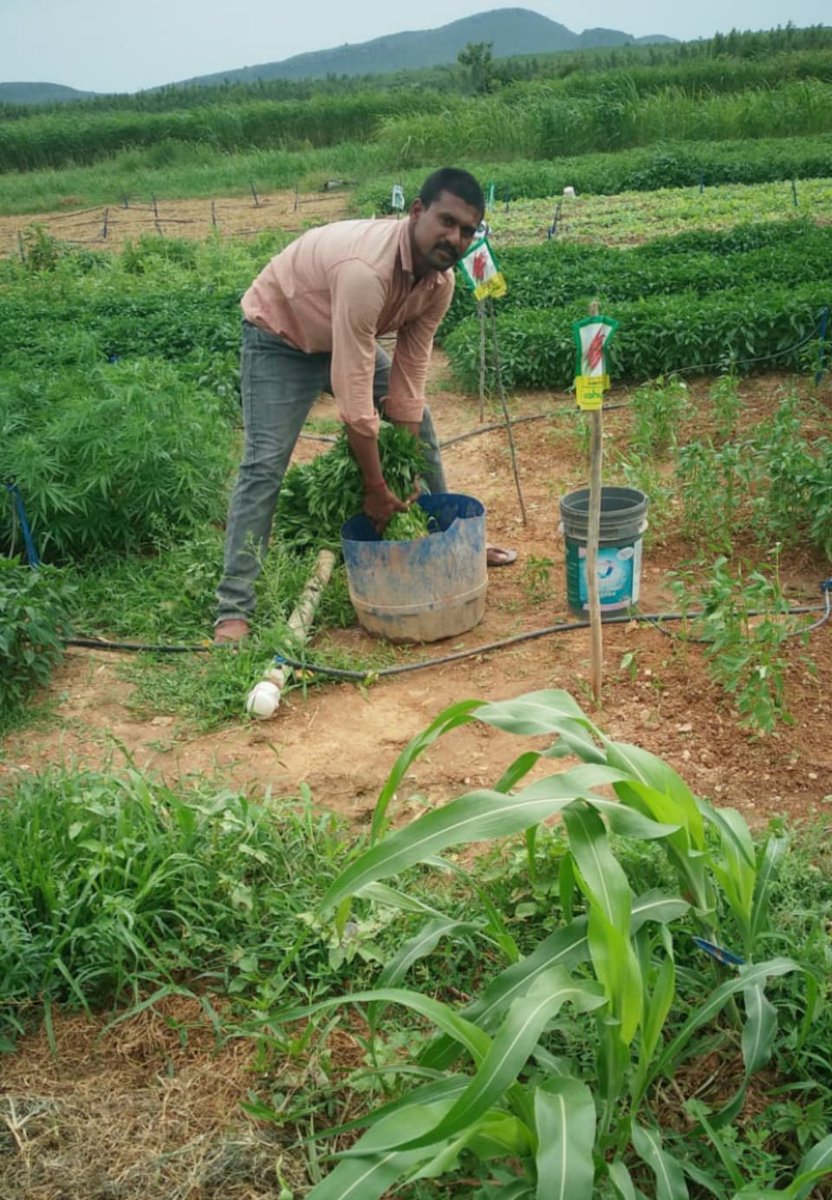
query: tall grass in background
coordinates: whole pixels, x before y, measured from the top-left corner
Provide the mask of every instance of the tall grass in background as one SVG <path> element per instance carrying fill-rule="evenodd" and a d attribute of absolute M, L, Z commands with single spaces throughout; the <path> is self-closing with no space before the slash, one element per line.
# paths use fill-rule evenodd
<path fill-rule="evenodd" d="M 633 87 L 599 88 L 594 97 L 569 98 L 539 83 L 511 90 L 509 94 L 457 103 L 443 112 L 385 118 L 377 141 L 404 166 L 423 161 L 429 149 L 437 160 L 450 161 L 462 156 L 489 159 L 514 158 L 542 159 L 631 148 L 666 141 L 715 141 L 823 134 L 832 127 L 832 86 L 816 81 L 804 81 L 729 95 L 691 94 L 672 86 L 642 98 Z"/>
<path fill-rule="evenodd" d="M 372 93 L 345 98 L 313 97 L 305 101 L 253 102 L 243 105 L 221 105 L 163 113 L 119 111 L 86 114 L 81 120 L 71 108 L 14 122 L 0 122 L 0 171 L 57 168 L 69 165 L 90 165 L 130 147 L 145 148 L 169 141 L 207 145 L 226 153 L 263 148 L 318 148 L 369 137 L 386 116 L 441 110 L 445 99 L 431 93 Z"/>
<path fill-rule="evenodd" d="M 816 79 L 802 79 L 726 93 L 704 86 L 688 88 L 669 77 L 663 85 L 642 92 L 634 78 L 622 73 L 607 81 L 601 75 L 592 94 L 570 94 L 562 84 L 538 81 L 513 85 L 491 95 L 468 97 L 431 91 L 361 93 L 342 97 L 316 96 L 304 101 L 252 101 L 246 104 L 220 104 L 160 113 L 123 110 L 78 114 L 70 109 L 0 123 L 0 172 L 41 170 L 94 165 L 128 150 L 157 151 L 162 165 L 183 146 L 208 147 L 223 154 L 247 154 L 255 150 L 310 151 L 352 142 L 377 143 L 385 161 L 395 167 L 460 159 L 548 158 L 630 148 L 665 141 L 752 139 L 826 133 L 832 126 L 832 84 Z"/>

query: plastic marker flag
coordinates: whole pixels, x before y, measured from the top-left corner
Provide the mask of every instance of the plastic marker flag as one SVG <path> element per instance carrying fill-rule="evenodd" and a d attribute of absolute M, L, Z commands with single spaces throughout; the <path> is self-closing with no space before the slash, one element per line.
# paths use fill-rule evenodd
<path fill-rule="evenodd" d="M 403 187 L 396 183 L 392 188 L 390 206 L 391 204 L 391 210 L 400 212 L 404 210 L 405 206 L 405 197 Z"/>
<path fill-rule="evenodd" d="M 458 264 L 474 294 L 478 302 L 488 298 L 499 298 L 505 295 L 507 291 L 506 281 L 499 268 L 487 237 L 474 243 Z"/>
<path fill-rule="evenodd" d="M 577 403 L 580 408 L 587 411 L 601 409 L 603 392 L 610 384 L 607 361 L 607 347 L 620 323 L 601 315 L 587 317 L 573 324 L 573 335 L 577 349 L 575 382 Z"/>

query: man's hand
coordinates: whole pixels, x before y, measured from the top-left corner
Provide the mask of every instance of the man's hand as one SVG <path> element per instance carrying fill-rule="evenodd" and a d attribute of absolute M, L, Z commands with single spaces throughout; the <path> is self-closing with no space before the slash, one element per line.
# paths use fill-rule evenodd
<path fill-rule="evenodd" d="M 416 489 L 406 501 L 400 500 L 387 486 L 383 480 L 380 484 L 365 488 L 364 495 L 363 510 L 379 534 L 383 533 L 387 525 L 396 513 L 407 511 L 410 505 L 420 492 Z"/>

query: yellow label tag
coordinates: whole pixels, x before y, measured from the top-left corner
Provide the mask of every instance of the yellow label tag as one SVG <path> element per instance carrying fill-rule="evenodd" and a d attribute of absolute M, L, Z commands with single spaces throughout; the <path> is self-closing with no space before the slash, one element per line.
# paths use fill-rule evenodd
<path fill-rule="evenodd" d="M 581 375 L 575 377 L 576 397 L 577 404 L 580 409 L 586 411 L 596 411 L 601 409 L 605 384 L 608 380 L 608 376 L 589 376 Z"/>
<path fill-rule="evenodd" d="M 507 287 L 504 275 L 500 271 L 485 281 L 474 288 L 474 296 L 477 301 L 481 301 L 489 297 L 495 299 L 500 298 L 507 293 Z"/>

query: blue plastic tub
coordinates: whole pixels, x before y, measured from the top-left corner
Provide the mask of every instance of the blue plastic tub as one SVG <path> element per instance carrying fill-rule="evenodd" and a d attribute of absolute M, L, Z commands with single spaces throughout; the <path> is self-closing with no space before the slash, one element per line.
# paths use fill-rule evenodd
<path fill-rule="evenodd" d="M 480 500 L 461 494 L 422 495 L 416 502 L 433 518 L 440 530 L 422 539 L 406 542 L 382 540 L 364 513 L 353 517 L 342 526 L 342 547 L 346 566 L 350 598 L 362 627 L 372 634 L 397 642 L 430 642 L 455 636 L 474 627 L 484 616 L 487 586 L 485 510 Z"/>

